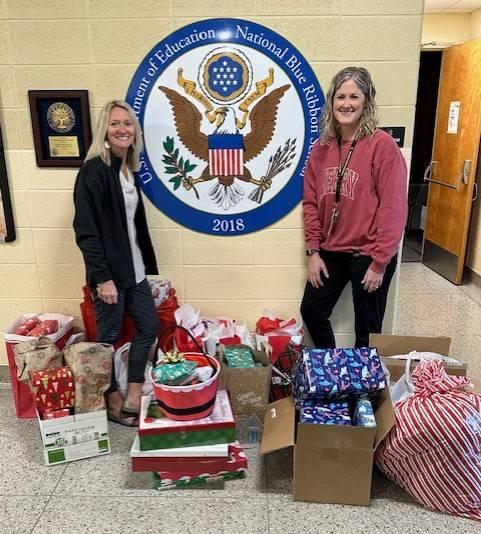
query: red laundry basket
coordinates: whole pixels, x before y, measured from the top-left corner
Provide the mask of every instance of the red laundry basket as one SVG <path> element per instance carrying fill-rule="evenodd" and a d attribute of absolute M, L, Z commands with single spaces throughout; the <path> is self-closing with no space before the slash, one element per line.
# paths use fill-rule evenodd
<path fill-rule="evenodd" d="M 211 413 L 214 407 L 218 386 L 218 381 L 220 370 L 220 364 L 215 358 L 201 353 L 183 353 L 186 360 L 198 362 L 198 366 L 203 366 L 210 365 L 215 371 L 212 377 L 208 380 L 199 384 L 182 386 L 171 386 L 163 384 L 158 384 L 152 379 L 155 394 L 159 406 L 165 415 L 171 419 L 185 421 L 198 419 L 206 417 Z"/>

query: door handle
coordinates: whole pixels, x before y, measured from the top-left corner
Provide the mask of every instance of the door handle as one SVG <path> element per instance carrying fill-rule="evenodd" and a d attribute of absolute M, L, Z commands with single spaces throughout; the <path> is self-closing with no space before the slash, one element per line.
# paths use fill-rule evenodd
<path fill-rule="evenodd" d="M 473 192 L 472 202 L 475 202 L 478 198 L 478 185 L 475 181 L 474 185 Z"/>
<path fill-rule="evenodd" d="M 450 189 L 459 190 L 461 184 L 467 185 L 469 181 L 469 177 L 471 170 L 472 160 L 464 160 L 461 171 L 458 177 L 455 185 L 442 181 L 430 178 L 434 171 L 435 166 L 438 162 L 434 160 L 429 163 L 424 173 L 424 182 L 434 183 L 445 187 Z"/>

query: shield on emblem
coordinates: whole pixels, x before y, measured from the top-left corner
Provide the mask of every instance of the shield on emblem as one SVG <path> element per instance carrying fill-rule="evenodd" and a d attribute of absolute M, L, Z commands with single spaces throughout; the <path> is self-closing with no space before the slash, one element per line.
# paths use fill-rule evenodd
<path fill-rule="evenodd" d="M 239 176 L 243 174 L 243 156 L 244 146 L 242 134 L 214 134 L 208 136 L 209 168 L 209 172 L 211 176 Z"/>

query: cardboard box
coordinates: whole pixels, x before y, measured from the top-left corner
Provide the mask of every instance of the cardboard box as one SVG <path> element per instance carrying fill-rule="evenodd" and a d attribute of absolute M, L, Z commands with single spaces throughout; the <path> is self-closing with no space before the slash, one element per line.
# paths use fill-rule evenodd
<path fill-rule="evenodd" d="M 406 364 L 406 360 L 387 358 L 391 356 L 407 354 L 415 349 L 418 352 L 435 352 L 447 356 L 449 355 L 451 341 L 451 337 L 409 336 L 403 336 L 380 334 L 371 334 L 370 339 L 370 346 L 377 347 L 390 373 L 390 381 L 395 382 L 400 379 L 405 372 Z M 466 376 L 467 372 L 467 364 L 463 363 L 457 364 L 452 364 L 444 362 L 444 367 L 449 375 Z M 411 371 L 418 365 L 419 361 L 411 361 Z"/>
<path fill-rule="evenodd" d="M 52 465 L 109 453 L 110 447 L 106 410 L 75 415 L 65 417 L 42 420 L 37 413 L 42 440 L 46 465 Z"/>
<path fill-rule="evenodd" d="M 363 505 L 368 505 L 370 500 L 371 483 L 374 451 L 377 446 L 387 434 L 396 421 L 389 391 L 385 390 L 379 396 L 375 414 L 377 427 L 365 427 L 307 424 L 295 424 L 295 405 L 292 397 L 279 400 L 269 405 L 265 418 L 261 450 L 262 454 L 293 446 L 294 462 L 293 496 L 295 501 Z"/>
<path fill-rule="evenodd" d="M 268 404 L 271 379 L 272 367 L 268 357 L 269 345 L 264 346 L 263 350 L 256 350 L 248 347 L 251 351 L 256 362 L 262 364 L 262 367 L 246 368 L 231 368 L 226 365 L 224 357 L 224 345 L 219 345 L 218 353 L 221 364 L 220 384 L 229 391 L 233 411 L 235 415 L 248 416 L 255 414 L 262 419 Z"/>
<path fill-rule="evenodd" d="M 375 408 L 376 428 L 305 424 L 295 424 L 295 407 L 292 397 L 279 400 L 269 405 L 265 416 L 261 450 L 263 454 L 289 447 L 293 447 L 294 463 L 293 500 L 313 502 L 363 505 L 369 505 L 374 453 L 378 445 L 386 436 L 395 423 L 395 415 L 389 391 L 385 390 L 378 396 Z M 370 345 L 377 347 L 381 357 L 408 353 L 413 350 L 435 352 L 448 355 L 451 338 L 441 337 L 432 337 L 371 335 Z M 446 366 L 455 374 L 466 375 L 466 365 L 460 366 Z M 398 362 L 388 365 L 390 370 L 395 370 Z"/>

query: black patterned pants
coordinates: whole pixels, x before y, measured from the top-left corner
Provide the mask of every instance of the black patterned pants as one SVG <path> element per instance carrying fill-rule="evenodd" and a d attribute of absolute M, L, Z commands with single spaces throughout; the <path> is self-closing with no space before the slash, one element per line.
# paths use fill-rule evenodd
<path fill-rule="evenodd" d="M 146 365 L 150 349 L 158 334 L 160 325 L 151 291 L 146 278 L 134 287 L 130 288 L 117 288 L 119 301 L 115 304 L 108 304 L 102 301 L 93 290 L 97 332 L 97 342 L 113 344 L 119 339 L 120 335 L 124 311 L 126 311 L 134 321 L 136 332 L 130 348 L 128 366 L 128 382 L 143 383 Z M 107 393 L 112 393 L 118 389 L 115 377 L 115 370 L 113 367 L 111 385 Z"/>

